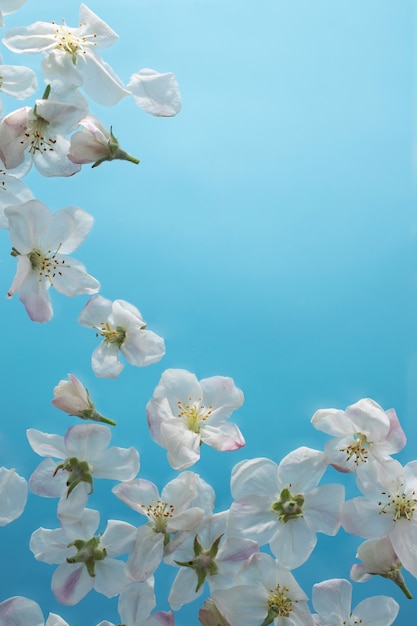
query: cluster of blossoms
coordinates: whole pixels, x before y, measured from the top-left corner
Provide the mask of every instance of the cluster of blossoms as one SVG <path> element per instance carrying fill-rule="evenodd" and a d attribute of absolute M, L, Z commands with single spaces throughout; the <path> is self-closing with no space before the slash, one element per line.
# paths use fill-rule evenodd
<path fill-rule="evenodd" d="M 62 605 L 75 605 L 92 590 L 109 598 L 117 596 L 120 621 L 126 626 L 173 626 L 175 612 L 207 592 L 211 595 L 199 611 L 202 626 L 332 626 L 336 623 L 391 626 L 400 608 L 392 597 L 370 597 L 351 610 L 352 584 L 344 579 L 332 579 L 313 585 L 312 610 L 292 571 L 307 561 L 318 543 L 318 532 L 334 537 L 340 529 L 367 539 L 357 550 L 362 563 L 352 564 L 351 580 L 362 582 L 377 574 L 393 581 L 410 597 L 401 572 L 402 566 L 417 579 L 417 460 L 403 466 L 391 457 L 405 446 L 406 439 L 394 410 L 385 411 L 372 399 L 363 399 L 345 410 L 319 409 L 312 418 L 313 427 L 331 436 L 323 451 L 300 446 L 278 462 L 261 457 L 238 462 L 232 470 L 230 487 L 233 500 L 228 510 L 215 511 L 215 490 L 198 474 L 190 470 L 208 445 L 220 452 L 239 450 L 246 444 L 241 430 L 228 418 L 243 405 L 243 394 L 230 377 L 217 376 L 201 379 L 181 368 L 164 371 L 145 410 L 151 440 L 166 450 L 169 465 L 179 473 L 162 488 L 139 476 L 139 451 L 110 445 L 113 421 L 97 411 L 87 389 L 73 373 L 55 385 L 52 403 L 56 408 L 87 423 L 72 425 L 64 436 L 28 429 L 27 438 L 32 450 L 44 459 L 26 482 L 14 469 L 0 468 L 0 525 L 6 525 L 22 515 L 29 490 L 40 497 L 57 498 L 57 528 L 34 530 L 28 543 L 35 559 L 55 566 L 50 588 Z M 48 322 L 53 317 L 50 286 L 67 296 L 92 295 L 78 316 L 79 325 L 94 329 L 100 342 L 92 354 L 92 371 L 100 378 L 117 378 L 125 367 L 119 357 L 140 368 L 160 361 L 165 353 L 164 340 L 148 328 L 137 307 L 119 298 L 113 302 L 98 294 L 101 285 L 71 253 L 84 242 L 93 225 L 93 216 L 72 205 L 52 213 L 21 181 L 33 164 L 43 176 L 73 176 L 88 162 L 94 166 L 117 159 L 140 163 L 121 148 L 114 134 L 90 113 L 86 96 L 107 107 L 130 95 L 146 113 L 167 117 L 176 115 L 182 106 L 175 75 L 144 69 L 132 75 L 126 85 L 95 49 L 109 47 L 118 37 L 108 25 L 82 3 L 77 27 L 41 22 L 7 31 L 2 43 L 14 53 L 44 53 L 40 71 L 47 87 L 34 103 L 6 114 L 0 122 L 0 154 L 3 189 L 0 205 L 0 226 L 8 230 L 17 271 L 7 296 L 18 293 L 32 322 Z M 46 621 L 36 601 L 17 595 L 0 602 L 0 626 L 69 626 L 60 616 L 50 613 Z M 97 478 L 118 481 L 111 493 L 139 515 L 137 525 L 109 519 L 101 531 L 100 512 L 87 506 Z M 2 66 L 2 92 L 20 99 L 30 98 L 38 87 L 35 73 L 26 67 Z M 168 599 L 171 611 L 156 611 L 155 580 L 161 562 L 177 570 Z M 320 484 L 329 466 L 355 476 L 361 496 L 346 501 L 343 484 Z M 0 0 L 0 17 L 18 9 L 25 0 Z M 97 626 L 115 626 L 107 620 Z"/>

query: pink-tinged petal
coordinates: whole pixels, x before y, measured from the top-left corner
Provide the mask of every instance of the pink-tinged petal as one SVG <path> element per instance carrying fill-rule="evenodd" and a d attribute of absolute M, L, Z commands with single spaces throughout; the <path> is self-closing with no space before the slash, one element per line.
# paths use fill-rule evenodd
<path fill-rule="evenodd" d="M 203 391 L 204 403 L 207 406 L 212 405 L 215 409 L 218 407 L 234 410 L 242 406 L 244 399 L 243 391 L 236 387 L 232 378 L 220 376 L 214 376 L 200 381 L 200 385 Z"/>
<path fill-rule="evenodd" d="M 167 450 L 167 456 L 169 464 L 176 470 L 182 470 L 191 466 L 199 460 L 200 456 L 200 435 L 190 431 L 183 426 L 176 420 L 171 420 L 161 423 L 161 435 L 164 442 L 164 446 Z"/>
<path fill-rule="evenodd" d="M 362 497 L 358 497 L 348 501 L 342 506 L 341 519 L 341 523 L 346 532 L 366 538 L 379 538 L 389 533 L 393 527 L 393 520 L 392 516 L 379 514 L 379 508 L 376 501 L 374 502 Z"/>
<path fill-rule="evenodd" d="M 84 411 L 91 408 L 91 404 L 86 390 L 79 379 L 68 373 L 68 380 L 61 380 L 54 389 L 54 399 L 50 402 L 57 408 L 71 415 L 77 415 L 80 411 Z"/>
<path fill-rule="evenodd" d="M 119 350 L 117 344 L 107 343 L 104 341 L 93 351 L 91 361 L 93 371 L 97 377 L 108 378 L 117 378 L 120 374 L 124 367 L 124 364 L 119 361 Z"/>
<path fill-rule="evenodd" d="M 91 327 L 95 328 L 97 326 L 106 321 L 111 314 L 112 310 L 112 302 L 109 300 L 104 298 L 100 295 L 96 295 L 89 300 L 79 316 L 78 321 L 82 326 Z"/>
<path fill-rule="evenodd" d="M 66 490 L 66 482 L 68 478 L 67 472 L 60 471 L 54 476 L 58 463 L 50 458 L 47 458 L 39 464 L 32 474 L 29 481 L 29 485 L 31 492 L 39 496 L 57 498 L 61 497 Z"/>
<path fill-rule="evenodd" d="M 7 294 L 7 298 L 11 298 L 15 293 L 21 289 L 25 282 L 30 281 L 32 270 L 31 264 L 29 258 L 26 256 L 19 256 L 17 260 L 17 267 L 15 276 Z"/>
<path fill-rule="evenodd" d="M 279 495 L 278 477 L 277 474 L 278 467 L 272 460 L 265 458 L 256 458 L 242 461 L 233 467 L 231 478 L 231 490 L 233 498 L 237 500 L 244 498 L 250 494 L 256 494 L 260 496 L 265 496 L 272 503 L 275 497 Z"/>
<path fill-rule="evenodd" d="M 195 375 L 185 370 L 179 369 L 169 369 L 164 371 L 154 392 L 154 399 L 166 398 L 169 404 L 173 416 L 178 416 L 180 412 L 178 405 L 179 402 L 184 403 L 190 403 L 190 397 L 194 402 L 203 397 L 203 391 Z"/>
<path fill-rule="evenodd" d="M 104 560 L 97 562 L 95 568 L 96 576 L 94 580 L 94 588 L 97 592 L 102 594 L 109 598 L 116 596 L 126 589 L 131 582 L 126 570 L 126 564 L 122 561 L 106 557 Z"/>
<path fill-rule="evenodd" d="M 298 567 L 308 559 L 312 552 L 317 542 L 316 534 L 308 525 L 305 519 L 301 518 L 282 523 L 277 519 L 277 529 L 270 542 L 270 547 L 272 552 L 283 566 L 292 569 Z"/>
<path fill-rule="evenodd" d="M 22 514 L 27 501 L 28 487 L 26 480 L 16 473 L 15 469 L 7 469 L 1 466 L 0 471 L 0 526 L 4 526 L 18 518 Z"/>
<path fill-rule="evenodd" d="M 143 329 L 131 335 L 127 330 L 125 339 L 120 349 L 122 353 L 130 364 L 140 367 L 144 367 L 157 362 L 165 355 L 165 346 L 163 338 L 159 336 L 154 332 Z"/>
<path fill-rule="evenodd" d="M 48 207 L 37 200 L 30 200 L 24 204 L 15 206 L 10 206 L 4 210 L 9 222 L 9 234 L 12 245 L 21 255 L 30 253 L 34 248 L 38 248 L 48 228 L 51 221 L 51 213 Z"/>
<path fill-rule="evenodd" d="M 397 453 L 403 449 L 406 443 L 406 436 L 401 426 L 395 411 L 394 409 L 390 409 L 386 411 L 390 424 L 390 428 L 387 436 L 386 441 L 381 442 L 381 452 L 388 454 L 393 454 Z"/>
<path fill-rule="evenodd" d="M 51 280 L 54 287 L 57 291 L 69 297 L 73 297 L 77 295 L 86 294 L 92 294 L 97 292 L 100 287 L 100 283 L 92 276 L 88 274 L 84 265 L 80 262 L 72 257 L 67 257 L 60 254 L 56 254 L 55 259 L 60 264 L 55 272 L 51 276 Z"/>
<path fill-rule="evenodd" d="M 130 552 L 134 543 L 136 532 L 136 527 L 126 522 L 115 520 L 109 520 L 106 529 L 102 535 L 100 541 L 100 545 L 105 548 L 108 556 L 111 557 L 115 557 Z"/>
<path fill-rule="evenodd" d="M 52 23 L 38 21 L 28 26 L 9 29 L 3 42 L 9 50 L 18 53 L 37 53 L 51 49 L 55 47 L 56 43 L 55 35 L 56 31 L 56 26 Z"/>
<path fill-rule="evenodd" d="M 145 620 L 141 626 L 174 626 L 174 614 L 170 611 L 166 612 L 162 610 L 151 615 Z"/>
<path fill-rule="evenodd" d="M 373 596 L 375 597 L 367 598 L 359 603 L 353 611 L 350 618 L 353 623 L 362 624 L 366 624 L 366 626 L 389 626 L 393 623 L 397 616 L 400 608 L 397 602 L 392 598 L 385 596 Z"/>
<path fill-rule="evenodd" d="M 52 591 L 59 602 L 65 605 L 76 605 L 80 600 L 86 596 L 93 587 L 95 579 L 89 576 L 87 569 L 83 563 L 79 564 L 62 563 L 55 571 L 52 577 L 51 584 Z"/>
<path fill-rule="evenodd" d="M 37 603 L 27 598 L 20 596 L 14 596 L 0 603 L 0 626 L 44 626 L 44 621 L 42 611 Z"/>
<path fill-rule="evenodd" d="M 19 289 L 19 300 L 23 303 L 28 314 L 31 320 L 40 323 L 44 323 L 50 321 L 53 316 L 53 311 L 49 293 L 49 289 L 51 284 L 47 279 L 40 281 L 37 272 L 30 272 L 26 277 Z"/>
<path fill-rule="evenodd" d="M 198 615 L 200 623 L 204 626 L 230 626 L 230 622 L 227 621 L 220 613 L 217 607 L 211 598 L 204 602 L 204 604 L 200 610 Z"/>
<path fill-rule="evenodd" d="M 137 450 L 132 447 L 128 449 L 116 447 L 111 447 L 103 453 L 101 457 L 95 461 L 93 469 L 94 475 L 98 478 L 108 478 L 114 480 L 126 481 L 131 480 L 138 474 L 140 465 L 139 462 L 139 454 Z"/>
<path fill-rule="evenodd" d="M 110 65 L 103 60 L 98 54 L 90 49 L 86 54 L 77 56 L 77 64 L 83 74 L 83 87 L 87 94 L 94 100 L 100 104 L 107 106 L 112 106 L 130 93 L 125 88 L 122 82 Z"/>
<path fill-rule="evenodd" d="M 271 496 L 260 496 L 253 494 L 234 502 L 233 502 L 230 508 L 228 522 L 228 536 L 241 536 L 254 539 L 261 545 L 269 543 L 275 532 L 279 523 L 275 514 L 271 509 L 272 500 Z"/>
<path fill-rule="evenodd" d="M 29 546 L 35 558 L 36 559 L 49 564 L 59 564 L 66 563 L 66 559 L 68 555 L 68 536 L 62 528 L 54 529 L 48 529 L 40 528 L 32 533 L 30 540 Z"/>
<path fill-rule="evenodd" d="M 305 494 L 305 498 L 303 506 L 303 513 L 310 527 L 316 532 L 322 532 L 328 535 L 334 535 L 338 532 L 340 525 L 340 517 L 345 495 L 344 485 L 336 484 L 327 484 L 319 487 Z"/>
<path fill-rule="evenodd" d="M 53 213 L 50 217 L 50 221 L 43 238 L 43 248 L 55 250 L 59 246 L 59 254 L 70 254 L 83 243 L 92 228 L 94 220 L 93 216 L 77 206 L 68 206 Z"/>
<path fill-rule="evenodd" d="M 67 455 L 67 451 L 65 446 L 64 437 L 54 434 L 44 433 L 35 429 L 27 429 L 26 433 L 30 445 L 35 452 L 40 456 L 49 457 L 49 456 L 60 459 L 64 459 Z"/>
<path fill-rule="evenodd" d="M 149 401 L 146 407 L 146 413 L 148 425 L 151 437 L 156 443 L 163 447 L 164 447 L 164 440 L 160 431 L 161 424 L 165 421 L 173 419 L 173 415 L 168 402 L 167 398 L 159 398 Z"/>
<path fill-rule="evenodd" d="M 164 533 L 155 533 L 150 526 L 146 525 L 138 528 L 136 534 L 135 543 L 127 562 L 127 570 L 132 579 L 139 582 L 143 582 L 153 574 L 162 561 L 164 548 Z"/>
<path fill-rule="evenodd" d="M 312 592 L 312 600 L 315 611 L 324 619 L 328 618 L 333 619 L 336 615 L 339 620 L 345 620 L 347 624 L 350 620 L 352 592 L 352 586 L 349 581 L 342 579 L 330 579 L 314 585 Z"/>
<path fill-rule="evenodd" d="M 291 483 L 291 489 L 293 493 L 303 493 L 311 489 L 316 487 L 327 468 L 324 458 L 323 452 L 306 447 L 300 447 L 286 455 L 279 464 L 278 475 L 280 481 L 282 485 L 287 486 Z"/>
<path fill-rule="evenodd" d="M 0 123 L 0 157 L 7 169 L 14 169 L 23 163 L 25 159 L 24 151 L 29 144 L 30 137 L 25 136 L 28 126 L 29 115 L 31 112 L 31 107 L 23 107 L 5 116 Z"/>
<path fill-rule="evenodd" d="M 96 424 L 79 424 L 68 429 L 64 439 L 68 457 L 73 456 L 81 460 L 88 460 L 94 467 L 95 459 L 99 460 L 108 447 L 111 440 L 111 431 L 107 426 Z"/>
<path fill-rule="evenodd" d="M 118 604 L 118 611 L 122 622 L 133 626 L 138 625 L 142 626 L 153 609 L 156 605 L 154 590 L 154 581 L 153 577 L 141 583 L 133 583 L 120 596 Z"/>
<path fill-rule="evenodd" d="M 196 592 L 197 582 L 197 576 L 195 571 L 190 568 L 184 567 L 179 570 L 171 588 L 168 598 L 168 602 L 173 610 L 179 610 L 183 605 L 191 603 L 203 593 L 204 589 L 204 583 Z"/>
<path fill-rule="evenodd" d="M 152 69 L 145 68 L 131 76 L 127 88 L 132 94 L 137 105 L 146 112 L 154 116 L 167 117 L 171 117 L 177 115 L 181 109 L 181 97 L 178 83 L 174 74 L 170 73 L 160 73 Z"/>
<path fill-rule="evenodd" d="M 209 424 L 203 425 L 200 430 L 201 440 L 206 444 L 214 448 L 219 451 L 231 451 L 239 449 L 245 445 L 245 441 L 239 429 L 235 424 L 224 422 L 217 427 L 213 427 Z"/>
<path fill-rule="evenodd" d="M 154 484 L 149 481 L 142 479 L 134 479 L 136 480 L 127 481 L 113 487 L 112 492 L 123 502 L 128 506 L 142 515 L 146 515 L 146 507 L 160 498 L 158 489 Z"/>

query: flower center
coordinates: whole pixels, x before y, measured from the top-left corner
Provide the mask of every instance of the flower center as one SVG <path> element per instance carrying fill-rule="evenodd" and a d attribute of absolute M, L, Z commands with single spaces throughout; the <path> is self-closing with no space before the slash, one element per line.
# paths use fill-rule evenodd
<path fill-rule="evenodd" d="M 65 24 L 64 19 L 62 24 L 57 26 L 55 33 L 55 38 L 57 41 L 56 48 L 68 53 L 72 56 L 73 63 L 76 64 L 76 55 L 81 50 L 85 55 L 85 50 L 82 49 L 92 45 L 96 46 L 96 41 L 89 41 L 89 39 L 95 39 L 97 35 L 95 33 L 91 35 L 81 37 L 73 33 Z"/>
<path fill-rule="evenodd" d="M 99 550 L 100 536 L 93 536 L 89 541 L 80 540 L 76 540 L 66 546 L 70 547 L 74 546 L 77 550 L 77 554 L 66 559 L 68 563 L 84 563 L 90 576 L 95 578 L 95 574 L 94 570 L 96 561 L 102 560 L 107 556 L 107 552 L 105 548 Z"/>
<path fill-rule="evenodd" d="M 35 113 L 34 118 L 29 120 L 27 130 L 25 134 L 29 144 L 29 153 L 33 155 L 37 152 L 44 152 L 53 151 L 56 140 L 49 136 L 47 131 L 48 129 L 49 122 Z M 21 143 L 26 143 L 25 141 L 21 141 Z"/>
<path fill-rule="evenodd" d="M 354 456 L 354 462 L 357 466 L 361 463 L 365 463 L 368 458 L 368 449 L 370 444 L 367 440 L 366 434 L 361 433 L 355 433 L 353 442 L 348 446 L 339 450 L 346 453 L 346 461 L 348 461 Z"/>
<path fill-rule="evenodd" d="M 178 401 L 177 403 L 179 412 L 178 417 L 182 418 L 187 428 L 194 433 L 200 433 L 201 422 L 205 421 L 211 415 L 213 408 L 211 404 L 208 408 L 201 404 L 203 398 L 199 398 L 196 402 L 190 397 L 187 402 Z"/>
<path fill-rule="evenodd" d="M 148 518 L 149 522 L 155 533 L 167 533 L 167 525 L 169 518 L 173 517 L 174 511 L 174 506 L 160 500 L 157 500 L 156 504 L 144 505 L 146 504 L 141 504 L 141 506 Z"/>
<path fill-rule="evenodd" d="M 57 274 L 62 277 L 62 268 L 69 268 L 70 266 L 65 264 L 65 259 L 58 259 L 57 256 L 61 245 L 60 243 L 57 249 L 52 255 L 52 250 L 49 250 L 45 253 L 36 248 L 29 253 L 27 255 L 31 264 L 32 271 L 39 273 L 39 283 L 46 277 L 50 282 L 52 286 L 53 280 Z"/>
<path fill-rule="evenodd" d="M 392 516 L 394 522 L 403 519 L 410 521 L 413 517 L 417 502 L 416 496 L 416 492 L 413 490 L 410 496 L 409 496 L 403 492 L 399 492 L 394 495 L 383 491 L 381 494 L 387 498 L 387 502 L 383 505 L 382 501 L 378 502 L 378 504 L 381 508 L 378 514 L 388 514 Z"/>
<path fill-rule="evenodd" d="M 276 618 L 283 617 L 289 617 L 291 612 L 293 611 L 293 601 L 288 597 L 289 589 L 285 586 L 281 586 L 279 583 L 275 588 L 269 590 L 268 601 L 268 612 L 266 617 L 261 626 L 267 626 L 273 623 Z"/>
<path fill-rule="evenodd" d="M 285 523 L 291 520 L 303 517 L 302 508 L 304 501 L 304 497 L 300 494 L 295 495 L 290 492 L 289 488 L 284 488 L 281 492 L 279 500 L 275 501 L 271 506 L 271 510 L 277 515 L 279 520 L 283 523 Z"/>
<path fill-rule="evenodd" d="M 102 336 L 107 344 L 116 344 L 120 348 L 124 341 L 126 337 L 126 332 L 124 328 L 119 326 L 113 327 L 107 322 L 101 322 L 100 327 L 96 327 L 99 332 L 96 336 Z"/>

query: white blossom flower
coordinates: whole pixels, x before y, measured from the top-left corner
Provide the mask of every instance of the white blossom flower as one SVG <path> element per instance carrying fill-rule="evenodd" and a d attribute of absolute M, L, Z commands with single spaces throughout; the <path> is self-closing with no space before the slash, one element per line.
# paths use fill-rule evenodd
<path fill-rule="evenodd" d="M 79 14 L 80 27 L 72 27 L 62 24 L 38 22 L 26 27 L 10 28 L 2 42 L 14 53 L 36 53 L 43 52 L 47 54 L 41 66 L 45 81 L 54 83 L 54 87 L 59 82 L 65 89 L 68 84 L 73 85 L 81 84 L 88 95 L 101 104 L 112 106 L 129 93 L 124 87 L 122 82 L 111 67 L 96 53 L 96 48 L 104 48 L 113 44 L 118 38 L 117 34 L 102 20 L 84 4 L 81 4 Z"/>
<path fill-rule="evenodd" d="M 122 150 L 110 126 L 110 132 L 107 132 L 101 122 L 95 116 L 89 115 L 78 123 L 82 126 L 82 129 L 73 134 L 71 138 L 68 157 L 73 163 L 80 164 L 93 163 L 92 167 L 96 167 L 105 161 L 118 160 L 126 160 L 138 164 L 139 160 Z"/>
<path fill-rule="evenodd" d="M 385 411 L 373 399 L 365 398 L 350 406 L 344 411 L 336 409 L 320 409 L 314 415 L 311 421 L 315 428 L 334 437 L 324 445 L 326 462 L 342 472 L 356 472 L 358 476 L 366 469 L 366 464 L 373 463 L 378 463 L 389 468 L 390 455 L 399 452 L 404 446 L 406 442 L 405 435 L 399 423 L 396 413 L 393 409 Z"/>
<path fill-rule="evenodd" d="M 168 451 L 168 461 L 174 469 L 184 469 L 194 464 L 200 457 L 200 447 L 203 442 L 220 451 L 238 450 L 246 443 L 238 427 L 227 421 L 233 411 L 243 405 L 243 392 L 235 386 L 231 378 L 217 376 L 198 381 L 194 374 L 182 369 L 169 369 L 164 372 L 154 392 L 154 397 L 148 404 L 146 410 L 150 433 L 153 440 Z"/>
<path fill-rule="evenodd" d="M 352 586 L 349 581 L 342 579 L 330 579 L 314 585 L 312 595 L 313 605 L 318 614 L 314 616 L 314 623 L 318 626 L 333 626 L 339 624 L 369 626 L 389 626 L 394 622 L 399 610 L 399 606 L 395 600 L 387 596 L 377 596 L 365 599 L 352 610 L 351 608 Z"/>
<path fill-rule="evenodd" d="M 316 487 L 326 469 L 323 453 L 306 447 L 301 447 L 288 454 L 278 466 L 271 460 L 264 458 L 242 461 L 233 468 L 231 480 L 231 489 L 234 500 L 229 512 L 228 533 L 233 536 L 242 536 L 257 540 L 260 545 L 269 544 L 272 552 L 284 566 L 292 569 L 307 561 L 317 542 L 316 532 L 322 532 L 328 535 L 335 535 L 339 530 L 341 509 L 344 499 L 344 487 L 335 483 Z"/>
<path fill-rule="evenodd" d="M 101 422 L 112 425 L 116 425 L 116 422 L 103 416 L 95 409 L 95 405 L 91 400 L 89 392 L 83 385 L 79 379 L 72 374 L 68 374 L 68 380 L 61 380 L 54 389 L 54 396 L 52 403 L 55 407 L 71 415 L 79 417 L 86 420 L 88 419 Z"/>
<path fill-rule="evenodd" d="M 45 91 L 43 98 L 36 100 L 35 108 L 25 107 L 15 110 L 0 121 L 0 157 L 7 169 L 13 169 L 25 163 L 28 168 L 33 162 L 40 173 L 46 177 L 57 176 L 70 176 L 81 170 L 80 166 L 69 160 L 68 156 L 70 141 L 65 136 L 74 129 L 87 112 L 83 100 L 79 103 L 67 102 L 49 96 L 50 91 L 49 86 Z"/>
<path fill-rule="evenodd" d="M 262 553 L 258 553 L 251 556 L 238 575 L 236 583 L 232 588 L 213 590 L 212 597 L 222 616 L 233 626 L 255 626 L 272 624 L 276 626 L 313 626 L 313 620 L 307 605 L 307 597 L 300 587 L 291 573 L 269 555 Z"/>
<path fill-rule="evenodd" d="M 120 351 L 130 364 L 140 367 L 147 366 L 160 360 L 165 354 L 164 340 L 153 332 L 146 329 L 146 325 L 142 318 L 141 314 L 137 308 L 124 300 L 116 300 L 112 302 L 98 295 L 88 300 L 77 321 L 82 325 L 97 330 L 97 335 L 103 337 L 101 344 L 92 352 L 92 368 L 96 376 L 106 378 L 117 378 L 125 366 L 118 360 Z"/>
<path fill-rule="evenodd" d="M 139 454 L 135 448 L 108 447 L 111 439 L 111 432 L 108 427 L 98 424 L 79 424 L 68 429 L 65 437 L 46 433 L 33 429 L 27 429 L 28 440 L 33 450 L 42 457 L 49 457 L 39 465 L 30 478 L 29 485 L 32 492 L 45 497 L 60 497 L 58 512 L 62 520 L 71 520 L 79 516 L 86 503 L 88 496 L 93 490 L 93 478 L 102 478 L 125 481 L 134 478 L 139 470 Z M 55 462 L 53 458 L 61 460 Z"/>
<path fill-rule="evenodd" d="M 145 68 L 131 76 L 129 82 L 126 87 L 132 94 L 137 105 L 147 113 L 155 116 L 164 117 L 171 117 L 177 115 L 181 109 L 181 98 L 178 83 L 174 74 L 170 73 L 160 73 L 152 69 Z"/>
<path fill-rule="evenodd" d="M 134 480 L 117 485 L 112 490 L 117 497 L 133 509 L 147 518 L 147 524 L 140 526 L 137 530 L 134 546 L 129 556 L 127 564 L 129 574 L 133 580 L 142 582 L 152 575 L 160 563 L 163 557 L 172 553 L 186 538 L 189 534 L 195 532 L 204 519 L 212 514 L 215 496 L 212 488 L 196 474 L 192 472 L 184 472 L 168 483 L 160 494 L 156 486 L 149 481 L 141 479 Z"/>
<path fill-rule="evenodd" d="M 50 320 L 53 314 L 52 307 L 48 291 L 52 284 L 60 293 L 70 297 L 80 294 L 89 294 L 97 292 L 99 288 L 99 282 L 87 273 L 85 267 L 79 261 L 67 256 L 82 243 L 90 231 L 93 221 L 93 217 L 78 207 L 67 207 L 52 214 L 46 206 L 37 200 L 32 200 L 22 205 L 7 207 L 5 213 L 9 222 L 9 233 L 13 248 L 12 253 L 18 260 L 17 272 L 8 294 L 9 299 L 17 290 L 31 320 L 39 322 L 45 322 Z"/>
<path fill-rule="evenodd" d="M 3 16 L 14 12 L 18 10 L 27 0 L 0 0 L 0 26 L 4 26 Z"/>
<path fill-rule="evenodd" d="M 26 504 L 28 491 L 28 486 L 26 480 L 22 477 L 13 469 L 8 469 L 4 467 L 0 467 L 0 526 L 4 526 L 15 520 L 22 514 Z"/>
<path fill-rule="evenodd" d="M 151 614 L 151 612 L 156 605 L 154 590 L 154 578 L 150 576 L 147 580 L 141 583 L 134 582 L 124 591 L 120 595 L 118 603 L 118 610 L 121 621 L 125 626 L 174 626 L 174 616 L 171 611 L 167 612 L 160 611 Z M 106 620 L 99 623 L 97 626 L 116 626 Z"/>
<path fill-rule="evenodd" d="M 0 626 L 69 626 L 67 622 L 58 615 L 53 613 L 49 613 L 48 619 L 44 622 L 43 614 L 38 604 L 32 600 L 21 596 L 14 596 L 0 603 Z"/>
<path fill-rule="evenodd" d="M 393 548 L 389 537 L 385 536 L 380 539 L 371 539 L 364 542 L 359 546 L 356 557 L 362 559 L 362 563 L 353 565 L 350 574 L 351 579 L 357 582 L 364 582 L 376 575 L 389 579 L 399 586 L 408 599 L 412 598 L 401 573 L 402 565 Z"/>
<path fill-rule="evenodd" d="M 368 468 L 366 479 L 360 482 L 359 487 L 364 496 L 354 498 L 345 502 L 342 511 L 342 525 L 347 532 L 369 539 L 374 539 L 386 537 L 390 539 L 393 549 L 402 564 L 413 576 L 417 577 L 417 515 L 415 514 L 417 502 L 417 461 L 412 461 L 403 467 L 399 462 L 392 460 L 389 474 L 381 469 L 380 465 L 373 465 Z"/>
<path fill-rule="evenodd" d="M 168 599 L 171 609 L 178 610 L 185 604 L 192 602 L 202 594 L 204 589 L 204 584 L 206 580 L 212 593 L 214 589 L 231 587 L 238 571 L 251 555 L 259 552 L 258 543 L 249 539 L 226 537 L 226 523 L 228 510 L 212 515 L 198 530 L 198 535 L 191 535 L 169 556 L 169 561 L 179 565 L 180 569 L 173 583 Z"/>
<path fill-rule="evenodd" d="M 40 528 L 33 533 L 30 540 L 30 548 L 36 559 L 51 564 L 59 564 L 52 577 L 51 588 L 58 601 L 65 605 L 76 605 L 92 588 L 110 598 L 127 588 L 131 581 L 126 574 L 124 561 L 113 558 L 130 551 L 136 528 L 128 523 L 116 520 L 109 520 L 103 533 L 95 534 L 99 524 L 99 512 L 86 508 L 78 522 L 70 523 L 61 522 L 61 529 L 48 529 Z"/>

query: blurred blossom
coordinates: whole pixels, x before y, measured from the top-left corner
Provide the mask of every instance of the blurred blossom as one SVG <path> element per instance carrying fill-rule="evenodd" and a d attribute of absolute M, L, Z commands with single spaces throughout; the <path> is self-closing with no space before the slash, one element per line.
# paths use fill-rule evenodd
<path fill-rule="evenodd" d="M 132 94 L 137 105 L 147 113 L 155 116 L 164 117 L 171 117 L 177 115 L 181 109 L 181 98 L 178 83 L 174 74 L 170 73 L 160 73 L 152 69 L 146 68 L 132 75 L 126 87 Z"/>
<path fill-rule="evenodd" d="M 59 24 L 52 22 L 37 22 L 29 26 L 10 29 L 3 40 L 4 44 L 12 51 L 16 53 L 36 53 L 43 52 L 47 54 L 42 65 L 42 71 L 46 82 L 61 83 L 63 89 L 73 85 L 81 84 L 88 95 L 97 102 L 104 105 L 112 106 L 129 93 L 124 87 L 122 82 L 111 67 L 96 53 L 96 48 L 107 47 L 113 44 L 118 38 L 117 34 L 102 20 L 84 4 L 81 4 L 79 14 L 79 27 L 69 27 L 65 23 Z"/>
<path fill-rule="evenodd" d="M 22 477 L 13 469 L 8 469 L 4 467 L 0 467 L 0 526 L 4 526 L 15 520 L 22 514 L 26 504 L 28 492 L 28 486 L 26 480 Z"/>

